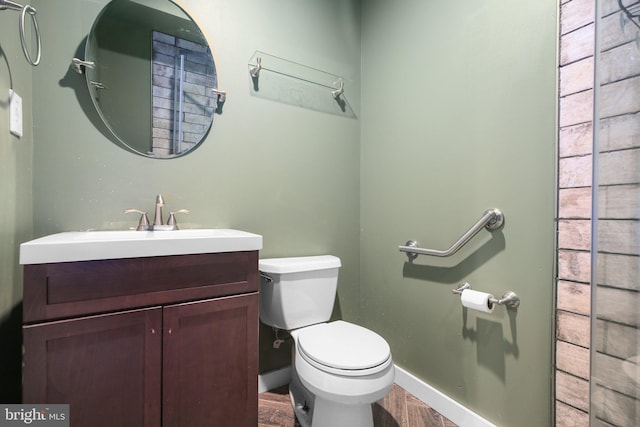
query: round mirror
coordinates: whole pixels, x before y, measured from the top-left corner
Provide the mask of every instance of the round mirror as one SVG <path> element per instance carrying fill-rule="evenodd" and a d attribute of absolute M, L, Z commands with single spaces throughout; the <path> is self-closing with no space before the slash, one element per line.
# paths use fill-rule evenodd
<path fill-rule="evenodd" d="M 94 23 L 86 42 L 85 61 L 92 63 L 84 67 L 89 90 L 95 107 L 107 127 L 124 147 L 143 156 L 157 158 L 173 158 L 193 151 L 203 140 L 209 131 L 219 100 L 216 70 L 211 48 L 203 33 L 183 8 L 169 0 L 112 0 L 101 12 Z"/>

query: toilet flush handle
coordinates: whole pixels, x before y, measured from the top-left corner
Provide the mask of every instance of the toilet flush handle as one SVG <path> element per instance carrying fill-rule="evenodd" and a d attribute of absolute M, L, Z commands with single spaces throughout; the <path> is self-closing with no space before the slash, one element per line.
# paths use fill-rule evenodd
<path fill-rule="evenodd" d="M 260 277 L 264 279 L 266 283 L 273 283 L 273 279 L 269 276 L 263 273 L 260 273 Z"/>

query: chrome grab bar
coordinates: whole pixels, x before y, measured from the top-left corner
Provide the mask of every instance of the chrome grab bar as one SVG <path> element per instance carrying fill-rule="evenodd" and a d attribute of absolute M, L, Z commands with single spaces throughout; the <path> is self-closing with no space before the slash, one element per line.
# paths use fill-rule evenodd
<path fill-rule="evenodd" d="M 415 240 L 410 240 L 403 246 L 399 246 L 399 251 L 406 252 L 410 263 L 419 255 L 426 255 L 442 257 L 447 257 L 453 255 L 483 228 L 485 228 L 490 231 L 496 230 L 502 226 L 504 222 L 504 215 L 500 210 L 495 208 L 486 210 L 481 218 L 447 250 L 437 250 L 420 248 Z"/>

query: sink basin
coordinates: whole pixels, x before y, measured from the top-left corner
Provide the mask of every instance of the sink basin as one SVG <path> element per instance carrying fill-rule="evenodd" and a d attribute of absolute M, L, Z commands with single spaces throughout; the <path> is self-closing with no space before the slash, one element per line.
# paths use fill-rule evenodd
<path fill-rule="evenodd" d="M 168 231 L 130 231 L 126 230 L 66 232 L 50 235 L 27 242 L 20 245 L 20 264 L 32 264 L 126 258 L 192 254 L 260 250 L 262 246 L 262 236 L 255 234 L 232 229 L 187 229 Z"/>

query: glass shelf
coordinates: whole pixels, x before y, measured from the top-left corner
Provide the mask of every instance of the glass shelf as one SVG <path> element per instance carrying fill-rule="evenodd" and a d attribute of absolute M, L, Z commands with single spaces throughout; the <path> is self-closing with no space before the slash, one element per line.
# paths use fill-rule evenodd
<path fill-rule="evenodd" d="M 345 87 L 347 82 L 342 77 L 274 56 L 257 50 L 249 60 L 248 68 L 251 79 L 251 95 L 291 105 L 350 118 L 357 118 L 348 102 L 344 92 L 339 91 Z"/>

